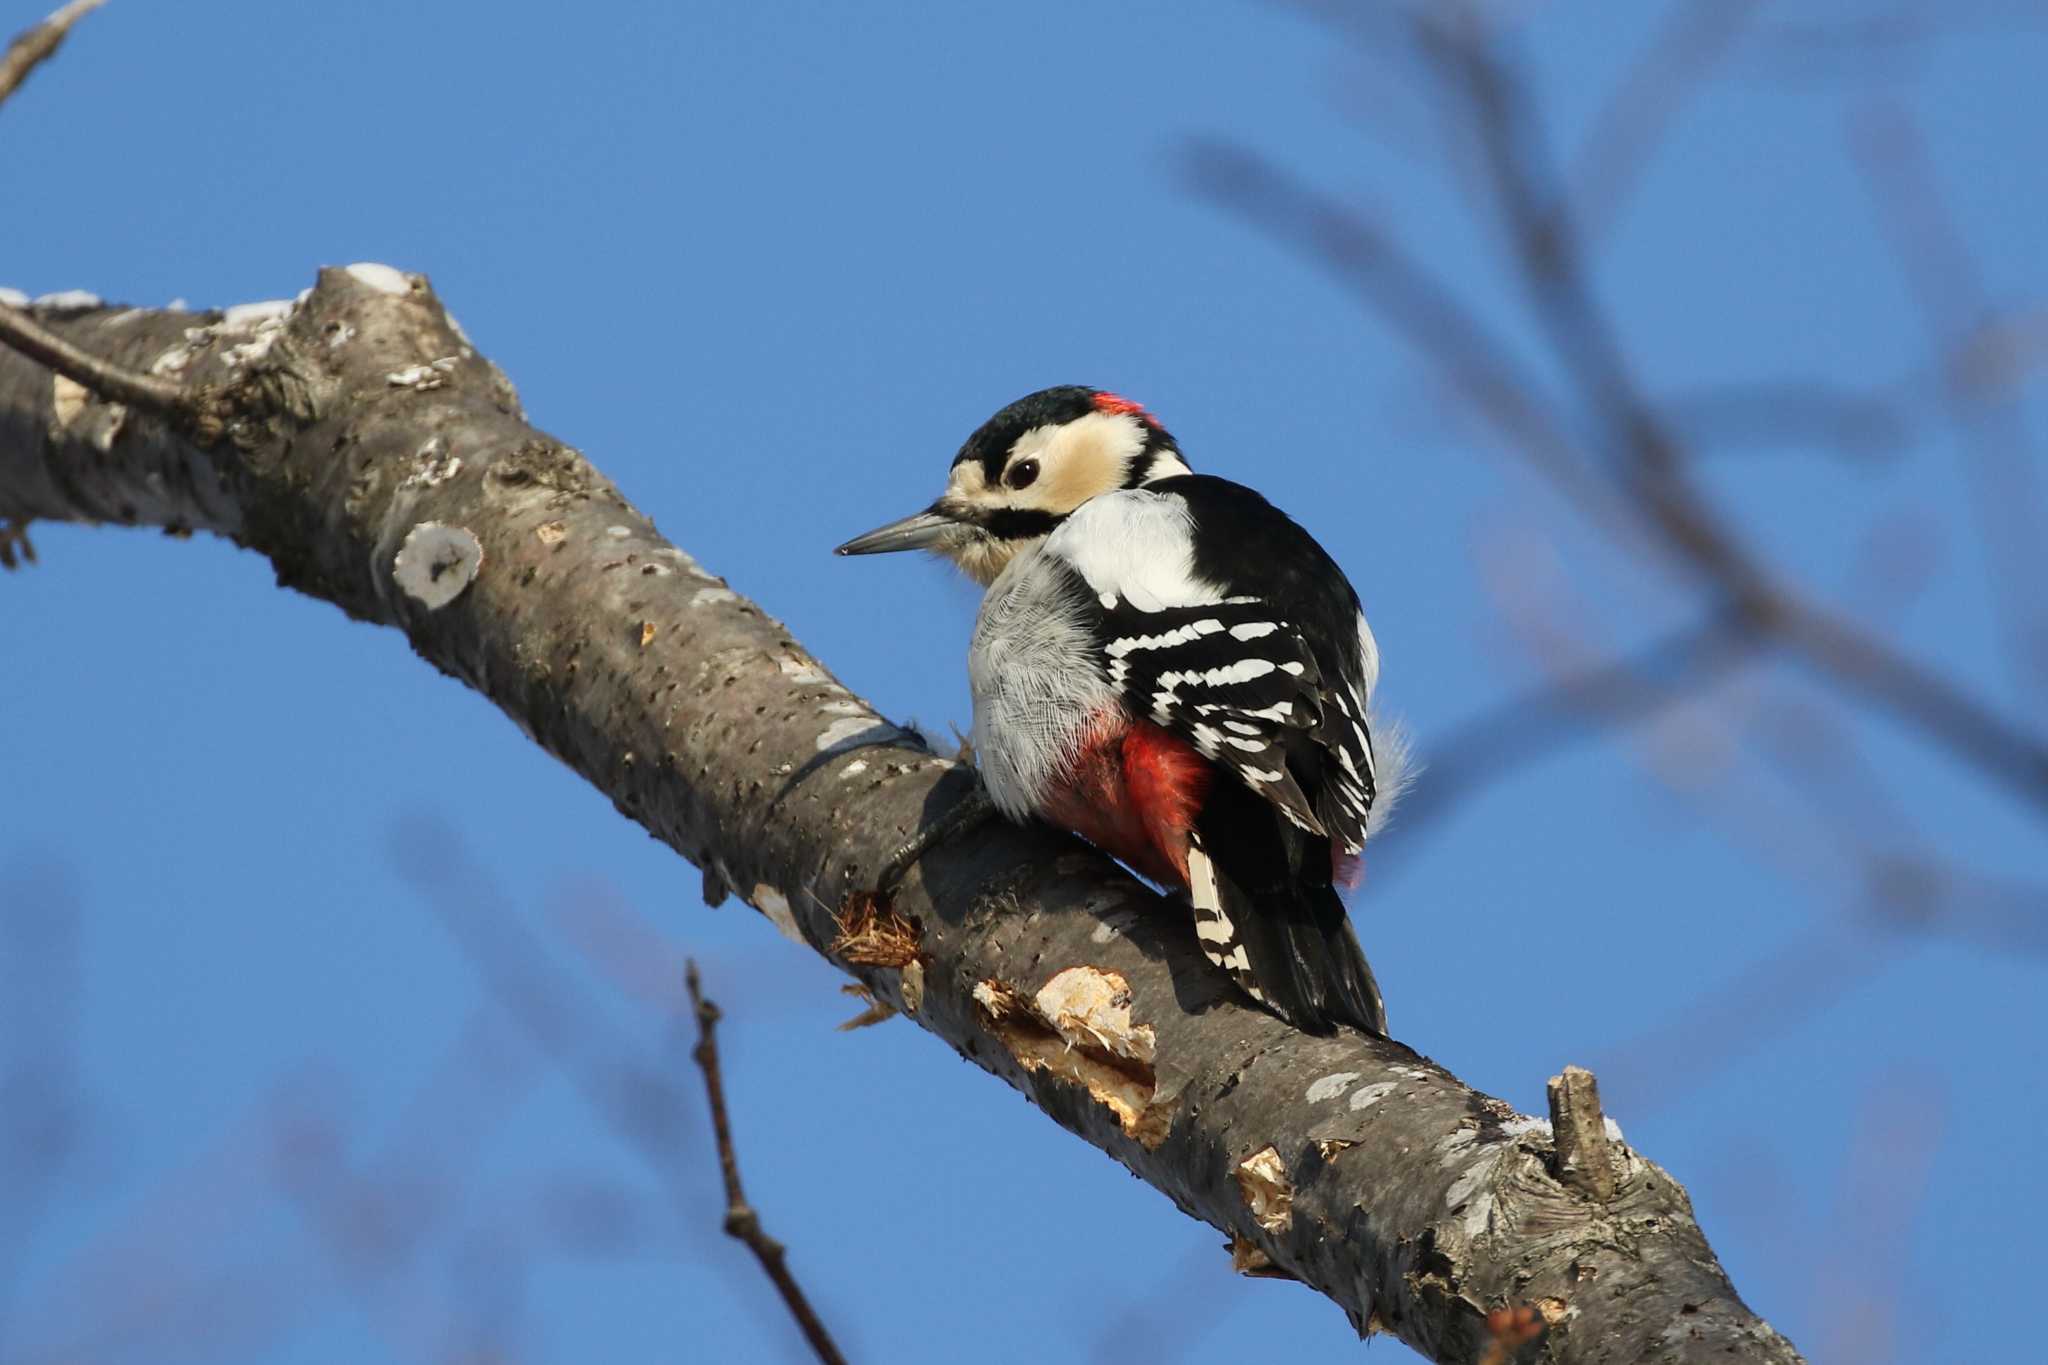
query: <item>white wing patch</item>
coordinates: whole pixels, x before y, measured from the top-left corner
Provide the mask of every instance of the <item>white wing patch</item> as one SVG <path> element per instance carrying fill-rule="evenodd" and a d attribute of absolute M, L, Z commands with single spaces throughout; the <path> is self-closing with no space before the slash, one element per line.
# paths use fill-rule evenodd
<path fill-rule="evenodd" d="M 1044 550 L 1071 564 L 1108 608 L 1113 608 L 1119 600 L 1142 612 L 1223 602 L 1227 594 L 1217 585 L 1199 577 L 1194 570 L 1191 514 L 1182 497 L 1141 489 L 1115 491 L 1088 500 L 1051 533 Z"/>

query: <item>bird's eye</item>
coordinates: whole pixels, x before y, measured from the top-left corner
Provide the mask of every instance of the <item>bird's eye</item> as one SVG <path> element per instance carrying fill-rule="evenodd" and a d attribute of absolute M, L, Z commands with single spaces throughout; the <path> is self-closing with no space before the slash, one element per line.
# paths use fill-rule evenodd
<path fill-rule="evenodd" d="M 1035 459 L 1026 459 L 1017 462 L 1009 468 L 1004 480 L 1014 489 L 1024 489 L 1033 483 L 1039 474 L 1039 462 Z"/>

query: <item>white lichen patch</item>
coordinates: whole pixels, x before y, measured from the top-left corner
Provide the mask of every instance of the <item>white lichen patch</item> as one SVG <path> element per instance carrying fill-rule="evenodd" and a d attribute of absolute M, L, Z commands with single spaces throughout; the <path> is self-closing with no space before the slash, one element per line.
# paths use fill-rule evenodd
<path fill-rule="evenodd" d="M 280 299 L 233 305 L 224 310 L 220 326 L 227 330 L 238 331 L 254 328 L 265 322 L 281 323 L 289 319 L 296 306 L 293 301 Z"/>
<path fill-rule="evenodd" d="M 193 350 L 188 345 L 173 345 L 157 357 L 150 367 L 150 373 L 160 377 L 174 378 L 181 374 L 193 357 Z"/>
<path fill-rule="evenodd" d="M 1311 1103 L 1320 1103 L 1339 1098 L 1361 1074 L 1353 1072 L 1340 1072 L 1322 1077 L 1310 1084 L 1305 1093 L 1305 1099 Z"/>
<path fill-rule="evenodd" d="M 631 537 L 633 533 L 632 528 L 622 525 L 616 525 L 607 526 L 605 533 L 610 539 L 622 541 Z"/>
<path fill-rule="evenodd" d="M 390 266 L 372 262 L 362 262 L 346 266 L 346 273 L 359 283 L 384 293 L 403 296 L 411 291 L 413 281 L 411 276 Z"/>
<path fill-rule="evenodd" d="M 1458 1160 L 1476 1139 L 1478 1134 L 1476 1129 L 1460 1127 L 1435 1145 L 1435 1151 L 1441 1164 L 1448 1165 Z"/>
<path fill-rule="evenodd" d="M 461 458 L 446 452 L 442 438 L 437 435 L 429 439 L 414 455 L 410 471 L 398 486 L 402 489 L 416 487 L 434 488 L 455 477 L 463 467 Z"/>
<path fill-rule="evenodd" d="M 454 600 L 473 582 L 483 563 L 483 550 L 476 536 L 465 528 L 436 522 L 421 522 L 410 531 L 393 564 L 393 580 L 402 591 L 431 610 L 438 610 Z"/>
<path fill-rule="evenodd" d="M 18 308 L 27 308 L 31 302 L 30 296 L 21 290 L 9 287 L 0 287 L 0 304 Z"/>
<path fill-rule="evenodd" d="M 107 327 L 126 326 L 148 316 L 148 310 L 140 308 L 129 308 L 103 319 L 101 325 Z"/>
<path fill-rule="evenodd" d="M 343 324 L 327 335 L 327 346 L 331 349 L 336 349 L 346 344 L 356 336 L 356 328 L 351 324 Z"/>
<path fill-rule="evenodd" d="M 691 575 L 704 581 L 716 584 L 721 582 L 718 576 L 704 569 L 699 562 L 685 551 L 673 546 L 663 546 L 653 552 L 674 559 Z"/>
<path fill-rule="evenodd" d="M 1495 1199 L 1490 1192 L 1481 1192 L 1468 1203 L 1461 1221 L 1463 1231 L 1468 1238 L 1476 1238 L 1484 1234 L 1489 1226 Z"/>
<path fill-rule="evenodd" d="M 68 428 L 85 410 L 91 400 L 91 392 L 82 385 L 61 374 L 52 374 L 52 387 L 53 422 L 58 429 Z"/>
<path fill-rule="evenodd" d="M 1097 944 L 1107 944 L 1126 933 L 1140 922 L 1140 915 L 1135 911 L 1121 910 L 1106 914 L 1091 933 L 1091 941 Z"/>
<path fill-rule="evenodd" d="M 867 771 L 868 765 L 866 761 L 861 759 L 855 759 L 843 768 L 839 775 L 842 780 L 852 779 Z"/>
<path fill-rule="evenodd" d="M 82 310 L 100 307 L 103 301 L 97 294 L 81 289 L 74 289 L 54 292 L 36 297 L 33 301 L 34 307 L 52 310 Z"/>
<path fill-rule="evenodd" d="M 827 752 L 843 746 L 853 747 L 856 741 L 861 745 L 885 742 L 897 733 L 893 726 L 862 716 L 849 716 L 835 720 L 816 738 L 815 747 L 818 752 Z"/>
<path fill-rule="evenodd" d="M 738 600 L 738 594 L 723 588 L 705 588 L 697 591 L 691 598 L 690 606 L 694 608 L 721 604 Z"/>
<path fill-rule="evenodd" d="M 1449 1188 L 1446 1197 L 1446 1206 L 1454 1209 L 1469 1202 L 1473 1197 L 1491 1178 L 1499 1162 L 1500 1152 L 1494 1151 L 1483 1156 L 1465 1169 Z"/>
<path fill-rule="evenodd" d="M 102 452 L 111 452 L 113 446 L 124 428 L 128 412 L 124 404 L 103 404 L 104 419 L 91 434 L 92 443 Z"/>
<path fill-rule="evenodd" d="M 810 685 L 826 683 L 829 679 L 826 674 L 808 662 L 790 658 L 784 658 L 779 661 L 779 670 L 786 676 L 799 685 Z"/>
<path fill-rule="evenodd" d="M 915 1015 L 921 1008 L 924 989 L 924 969 L 921 961 L 914 959 L 902 968 L 899 977 L 900 995 L 904 1012 Z"/>
<path fill-rule="evenodd" d="M 296 307 L 294 302 L 287 300 L 269 300 L 260 302 L 236 305 L 225 310 L 220 321 L 207 331 L 208 337 L 233 335 L 245 338 L 222 352 L 223 362 L 232 368 L 248 365 L 266 356 L 285 329 Z"/>
<path fill-rule="evenodd" d="M 1377 1103 L 1395 1090 L 1399 1084 L 1395 1082 L 1381 1082 L 1362 1087 L 1351 1095 L 1348 1107 L 1353 1111 L 1362 1111 Z"/>
<path fill-rule="evenodd" d="M 272 348 L 282 331 L 283 323 L 272 322 L 261 325 L 249 339 L 229 347 L 222 352 L 222 361 L 231 368 L 239 368 L 264 358 Z"/>
<path fill-rule="evenodd" d="M 393 387 L 408 387 L 420 392 L 430 391 L 442 387 L 446 382 L 447 375 L 454 370 L 459 363 L 459 357 L 448 356 L 439 358 L 426 364 L 409 366 L 397 371 L 387 373 L 385 377 L 387 384 Z"/>
<path fill-rule="evenodd" d="M 1285 1165 L 1275 1147 L 1269 1145 L 1239 1163 L 1235 1172 L 1246 1207 L 1263 1230 L 1272 1235 L 1283 1235 L 1292 1225 L 1292 1187 Z"/>
<path fill-rule="evenodd" d="M 1547 1137 L 1553 1136 L 1553 1127 L 1550 1119 L 1525 1115 L 1518 1115 L 1500 1124 L 1503 1135 L 1510 1137 L 1518 1137 L 1537 1134 Z"/>
<path fill-rule="evenodd" d="M 1453 1211 L 1462 1210 L 1460 1222 L 1464 1235 L 1476 1239 L 1487 1231 L 1495 1204 L 1495 1197 L 1489 1186 L 1496 1174 L 1505 1151 L 1497 1147 L 1486 1152 L 1465 1169 L 1451 1185 L 1446 1195 L 1446 1207 Z"/>
<path fill-rule="evenodd" d="M 794 916 L 788 899 L 780 890 L 766 883 L 756 884 L 747 898 L 749 903 L 771 921 L 780 933 L 792 941 L 801 945 L 806 942 Z"/>

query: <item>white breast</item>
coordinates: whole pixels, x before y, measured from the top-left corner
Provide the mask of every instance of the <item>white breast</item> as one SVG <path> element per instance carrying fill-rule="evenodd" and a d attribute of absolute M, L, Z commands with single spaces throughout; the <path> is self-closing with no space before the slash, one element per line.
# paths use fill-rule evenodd
<path fill-rule="evenodd" d="M 1014 819 L 1022 819 L 1039 806 L 1048 787 L 1074 755 L 1091 723 L 1117 700 L 1097 659 L 1088 617 L 1093 605 L 1082 595 L 1072 571 L 1041 547 L 1015 557 L 984 597 L 970 649 L 969 673 L 974 709 L 972 738 L 987 787 L 997 806 Z"/>

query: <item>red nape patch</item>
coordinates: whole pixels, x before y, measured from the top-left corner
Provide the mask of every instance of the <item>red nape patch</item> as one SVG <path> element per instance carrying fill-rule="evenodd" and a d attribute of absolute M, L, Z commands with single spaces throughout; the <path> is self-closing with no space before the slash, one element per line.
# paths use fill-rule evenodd
<path fill-rule="evenodd" d="M 1156 430 L 1160 425 L 1157 419 L 1138 403 L 1113 393 L 1103 392 L 1096 394 L 1092 401 L 1096 410 L 1107 414 L 1127 414 L 1134 415 Z"/>

